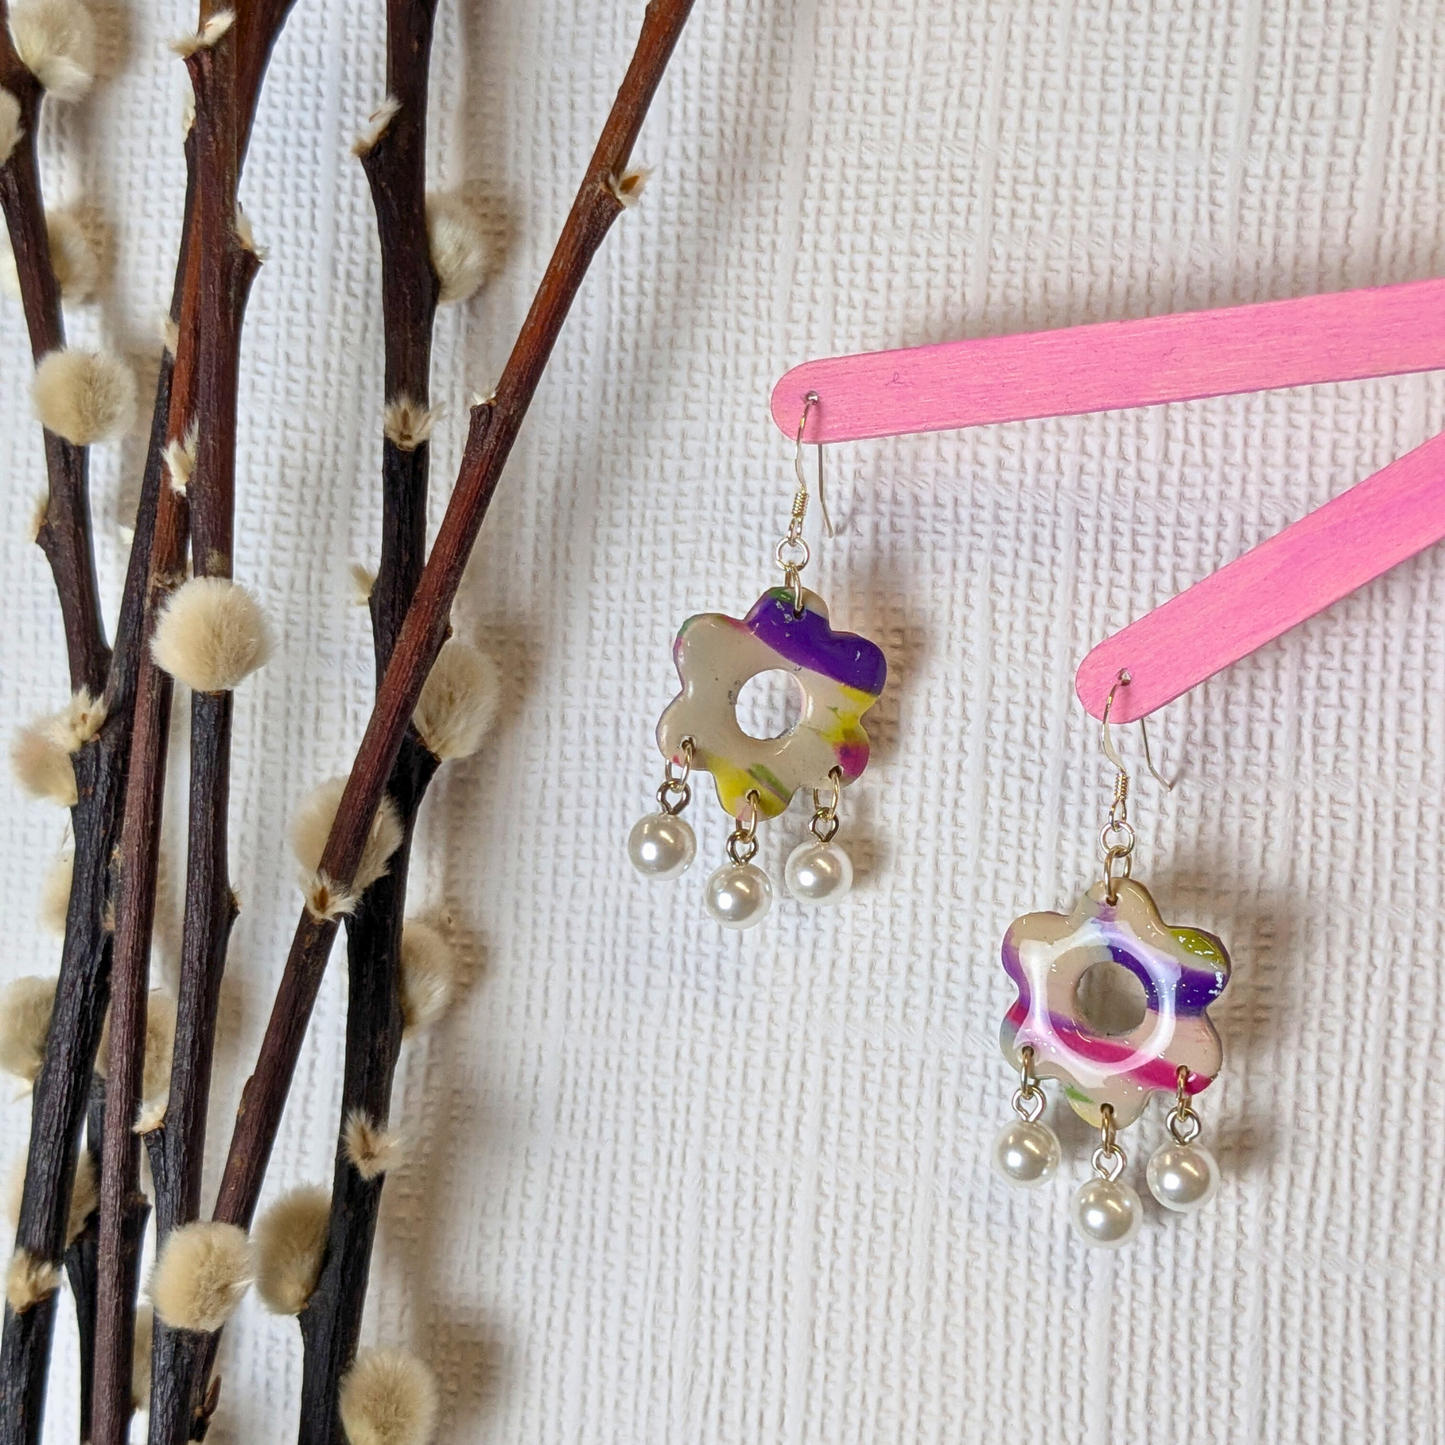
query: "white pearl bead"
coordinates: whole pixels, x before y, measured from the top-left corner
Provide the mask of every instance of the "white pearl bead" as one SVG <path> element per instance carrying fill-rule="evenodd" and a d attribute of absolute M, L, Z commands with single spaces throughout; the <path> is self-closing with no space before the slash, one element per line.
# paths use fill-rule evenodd
<path fill-rule="evenodd" d="M 793 898 L 806 905 L 815 906 L 837 903 L 850 891 L 853 879 L 853 870 L 850 858 L 844 849 L 836 843 L 804 842 L 791 852 L 785 865 L 785 882 Z"/>
<path fill-rule="evenodd" d="M 1142 1219 L 1142 1207 L 1136 1191 L 1126 1183 L 1097 1177 L 1086 1181 L 1074 1194 L 1071 1206 L 1071 1223 L 1078 1236 L 1088 1245 L 1106 1248 L 1118 1248 L 1133 1239 L 1138 1232 Z"/>
<path fill-rule="evenodd" d="M 658 812 L 642 817 L 631 830 L 628 842 L 628 857 L 638 872 L 650 878 L 666 880 L 677 877 L 692 863 L 696 852 L 696 840 L 694 830 L 683 818 L 663 812 Z"/>
<path fill-rule="evenodd" d="M 1169 1141 L 1162 1145 L 1149 1160 L 1146 1172 L 1148 1186 L 1155 1199 L 1164 1207 L 1177 1212 L 1189 1212 L 1201 1207 L 1214 1197 L 1220 1182 L 1219 1168 L 1211 1153 L 1201 1145 L 1185 1144 Z"/>
<path fill-rule="evenodd" d="M 992 1151 L 992 1164 L 996 1173 L 1011 1184 L 1026 1188 L 1037 1188 L 1053 1177 L 1060 1161 L 1061 1149 L 1059 1139 L 1050 1127 L 1042 1123 L 1018 1120 L 1009 1124 L 996 1135 Z"/>
<path fill-rule="evenodd" d="M 733 929 L 747 929 L 761 922 L 770 909 L 773 893 L 771 882 L 765 872 L 753 864 L 726 864 L 715 871 L 706 882 L 704 901 L 708 913 L 722 926 Z"/>

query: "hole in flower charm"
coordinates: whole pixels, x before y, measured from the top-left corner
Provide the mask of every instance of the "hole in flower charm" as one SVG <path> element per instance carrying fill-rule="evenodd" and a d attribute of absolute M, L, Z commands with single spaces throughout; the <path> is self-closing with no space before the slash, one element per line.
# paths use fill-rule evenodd
<path fill-rule="evenodd" d="M 700 614 L 685 621 L 674 644 L 674 659 L 683 689 L 658 720 L 657 741 L 665 759 L 680 762 L 685 740 L 691 740 L 691 767 L 713 775 L 722 808 L 736 819 L 744 814 L 752 796 L 759 817 L 774 817 L 784 812 L 798 789 L 831 787 L 830 774 L 836 767 L 845 786 L 861 776 L 869 758 L 869 741 L 860 719 L 882 694 L 887 664 L 880 648 L 860 635 L 832 630 L 823 599 L 804 589 L 801 612 L 793 589 L 780 587 L 768 590 L 741 620 L 717 613 Z M 771 670 L 791 674 L 801 690 L 800 716 L 780 737 L 756 738 L 745 733 L 737 718 L 737 702 L 744 686 L 757 675 Z"/>
<path fill-rule="evenodd" d="M 1153 1092 L 1175 1095 L 1184 1068 L 1183 1092 L 1194 1096 L 1214 1080 L 1223 1062 L 1219 1038 L 1205 1010 L 1221 996 L 1229 978 L 1229 961 L 1221 940 L 1199 929 L 1166 925 L 1146 888 L 1127 878 L 1115 882 L 1117 901 L 1110 905 L 1106 883 L 1095 884 L 1068 915 L 1042 911 L 1017 919 L 1005 936 L 1001 961 L 1019 993 L 1000 1030 L 1004 1055 L 1017 1068 L 1025 1046 L 1032 1048 L 1034 1073 L 1061 1081 L 1070 1106 L 1090 1125 L 1101 1126 L 1103 1105 L 1112 1105 L 1114 1122 L 1121 1128 L 1136 1120 Z M 1118 965 L 1132 974 L 1144 991 L 1144 1014 L 1137 1024 L 1121 1033 L 1106 1033 L 1091 1024 L 1081 994 L 1087 972 L 1103 962 Z"/>

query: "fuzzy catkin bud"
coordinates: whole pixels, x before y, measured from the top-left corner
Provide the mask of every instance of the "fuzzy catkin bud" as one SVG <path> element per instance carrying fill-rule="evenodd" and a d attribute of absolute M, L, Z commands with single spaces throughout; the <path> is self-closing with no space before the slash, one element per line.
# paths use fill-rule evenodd
<path fill-rule="evenodd" d="M 302 1186 L 286 1193 L 261 1216 L 255 1227 L 256 1292 L 268 1309 L 279 1315 L 297 1315 L 305 1307 L 315 1289 L 325 1257 L 329 1226 L 330 1194 L 320 1186 Z"/>
<path fill-rule="evenodd" d="M 46 218 L 49 248 L 53 271 L 62 296 L 67 302 L 78 303 L 92 300 L 99 285 L 100 263 L 95 247 L 81 222 L 68 211 L 47 211 Z M 7 234 L 0 242 L 0 288 L 13 298 L 20 298 L 20 282 L 14 255 Z"/>
<path fill-rule="evenodd" d="M 229 692 L 268 660 L 272 649 L 270 631 L 260 607 L 245 588 L 227 578 L 195 576 L 181 585 L 170 597 L 158 619 L 151 645 L 155 663 L 192 691 L 206 693 Z"/>
<path fill-rule="evenodd" d="M 73 881 L 74 858 L 73 851 L 67 850 L 58 856 L 49 869 L 42 883 L 37 908 L 38 922 L 47 932 L 64 937 L 68 919 L 68 910 Z"/>
<path fill-rule="evenodd" d="M 346 1157 L 362 1178 L 369 1181 L 387 1172 L 398 1162 L 401 1151 L 401 1139 L 358 1108 L 348 1114 L 344 1124 L 343 1141 Z"/>
<path fill-rule="evenodd" d="M 135 1133 L 144 1134 L 159 1126 L 163 1119 L 168 1099 L 177 1015 L 176 1001 L 163 991 L 156 990 L 149 993 L 146 1000 L 145 1034 L 138 1114 L 133 1127 Z M 110 1075 L 111 1017 L 108 1011 L 104 1024 L 95 1062 L 95 1072 L 103 1079 Z"/>
<path fill-rule="evenodd" d="M 59 1271 L 55 1266 L 31 1254 L 28 1250 L 17 1248 L 12 1257 L 7 1274 L 6 1300 L 16 1315 L 22 1314 L 51 1295 L 59 1285 Z"/>
<path fill-rule="evenodd" d="M 47 732 L 53 742 L 69 755 L 73 755 L 98 734 L 106 718 L 106 710 L 103 698 L 97 698 L 83 687 L 73 694 L 64 707 L 46 723 Z"/>
<path fill-rule="evenodd" d="M 400 950 L 400 995 L 405 1034 L 411 1035 L 428 1027 L 443 1017 L 455 997 L 460 973 L 457 952 L 441 930 L 429 923 L 419 920 L 409 920 L 404 925 Z"/>
<path fill-rule="evenodd" d="M 400 111 L 400 104 L 394 97 L 388 96 L 370 116 L 366 125 L 358 135 L 352 146 L 353 154 L 362 158 L 373 149 L 389 127 L 391 122 Z"/>
<path fill-rule="evenodd" d="M 18 57 L 50 94 L 66 102 L 80 99 L 94 81 L 96 42 L 94 21 L 88 8 L 78 0 L 12 0 L 8 11 L 11 36 Z"/>
<path fill-rule="evenodd" d="M 460 192 L 430 193 L 426 200 L 426 216 L 431 262 L 440 283 L 439 304 L 465 301 L 480 288 L 494 265 L 495 247 L 489 227 L 473 205 Z"/>
<path fill-rule="evenodd" d="M 386 873 L 390 859 L 402 842 L 402 826 L 393 800 L 385 795 L 372 822 L 353 881 L 348 888 L 341 888 L 321 871 L 320 864 L 348 779 L 338 776 L 318 786 L 303 801 L 293 821 L 291 838 L 293 851 L 303 871 L 302 886 L 306 893 L 308 909 L 318 918 L 335 918 L 352 911 L 367 887 Z"/>
<path fill-rule="evenodd" d="M 350 599 L 354 606 L 368 607 L 377 578 L 375 571 L 359 563 L 352 563 L 349 569 Z"/>
<path fill-rule="evenodd" d="M 33 797 L 53 802 L 62 807 L 74 807 L 78 794 L 73 767 L 67 750 L 53 740 L 45 719 L 18 729 L 12 742 L 11 755 L 12 770 L 21 787 Z"/>
<path fill-rule="evenodd" d="M 184 59 L 200 51 L 214 46 L 232 27 L 235 21 L 235 13 L 231 10 L 222 10 L 214 13 L 203 23 L 197 32 L 183 36 L 172 42 L 172 50 Z"/>
<path fill-rule="evenodd" d="M 67 1226 L 67 1245 L 73 1242 L 85 1228 L 87 1222 L 99 1207 L 98 1181 L 95 1158 L 89 1148 L 82 1147 L 78 1154 L 72 1189 Z"/>
<path fill-rule="evenodd" d="M 32 1084 L 40 1070 L 48 1037 L 58 979 L 54 977 L 23 976 L 12 980 L 0 990 L 0 1069 Z"/>
<path fill-rule="evenodd" d="M 98 1178 L 94 1156 L 88 1148 L 82 1147 L 77 1157 L 67 1225 L 66 1246 L 74 1242 L 98 1207 Z M 6 1220 L 12 1231 L 19 1219 L 28 1162 L 26 1155 L 22 1154 L 16 1160 L 8 1180 L 5 1203 Z"/>
<path fill-rule="evenodd" d="M 47 353 L 38 364 L 32 384 L 32 398 L 38 419 L 49 431 L 80 447 L 123 437 L 131 430 L 136 416 L 137 395 L 134 375 L 129 366 L 114 353 L 65 348 Z"/>
<path fill-rule="evenodd" d="M 429 441 L 438 415 L 437 410 L 426 407 L 404 394 L 392 399 L 384 408 L 384 435 L 400 450 L 410 452 Z"/>
<path fill-rule="evenodd" d="M 454 637 L 444 644 L 425 683 L 413 717 L 414 725 L 426 749 L 441 761 L 467 757 L 478 750 L 494 722 L 501 700 L 500 680 L 495 663 L 487 655 Z"/>
<path fill-rule="evenodd" d="M 651 174 L 651 169 L 643 167 L 630 167 L 621 174 L 610 177 L 607 183 L 609 192 L 625 209 L 636 206 Z"/>
<path fill-rule="evenodd" d="M 339 1414 L 349 1445 L 428 1445 L 435 1432 L 438 1408 L 437 1388 L 430 1370 L 419 1358 L 399 1348 L 360 1350 L 351 1368 L 342 1379 L 339 1395 Z"/>
<path fill-rule="evenodd" d="M 158 1319 L 175 1328 L 210 1333 L 223 1327 L 252 1281 L 253 1269 L 250 1242 L 245 1232 L 236 1226 L 212 1221 L 199 1221 L 172 1229 L 163 1243 L 151 1279 L 150 1294 Z"/>
<path fill-rule="evenodd" d="M 194 421 L 183 438 L 173 438 L 167 443 L 163 454 L 168 480 L 172 491 L 182 496 L 186 493 L 194 468 L 198 438 L 198 430 Z"/>

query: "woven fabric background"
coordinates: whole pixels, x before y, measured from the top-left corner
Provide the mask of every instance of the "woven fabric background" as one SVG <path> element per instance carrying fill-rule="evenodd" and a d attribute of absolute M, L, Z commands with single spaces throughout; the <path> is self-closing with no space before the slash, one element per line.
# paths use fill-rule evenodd
<path fill-rule="evenodd" d="M 1016 913 L 1067 905 L 1092 878 L 1110 777 L 1071 681 L 1090 644 L 1445 426 L 1441 378 L 1399 379 L 835 448 L 828 459 L 842 535 L 817 544 L 812 578 L 840 622 L 880 640 L 891 661 L 872 766 L 843 809 L 860 883 L 843 908 L 812 915 L 785 901 L 756 932 L 726 937 L 699 909 L 727 825 L 700 788 L 700 863 L 677 884 L 648 886 L 629 871 L 623 841 L 660 779 L 652 725 L 676 685 L 668 649 L 678 621 L 697 610 L 743 610 L 770 580 L 791 486 L 791 447 L 767 419 L 772 381 L 805 357 L 1424 278 L 1445 269 L 1445 9 L 1429 0 L 700 0 L 638 149 L 656 173 L 595 264 L 539 392 L 465 583 L 456 623 L 501 660 L 507 700 L 488 751 L 445 772 L 424 808 L 413 899 L 477 939 L 477 981 L 447 1022 L 404 1052 L 395 1105 L 410 1150 L 386 1189 L 365 1336 L 419 1351 L 441 1381 L 443 1442 L 575 1445 L 946 1442 L 1439 1442 L 1445 1439 L 1445 1042 L 1445 553 L 1426 554 L 1167 709 L 1154 733 L 1177 791 L 1138 786 L 1139 867 L 1167 915 L 1222 934 L 1237 972 L 1217 1015 L 1227 1067 L 1200 1107 L 1227 1181 L 1201 1216 L 1149 1214 L 1140 1240 L 1118 1255 L 1082 1249 L 1065 1220 L 1091 1141 L 1056 1104 L 1067 1164 L 1040 1194 L 1013 1194 L 985 1164 L 1013 1085 L 995 1038 L 1011 994 L 996 947 Z M 370 203 L 348 143 L 383 92 L 380 0 L 299 0 L 266 83 L 243 199 L 270 258 L 255 287 L 245 334 L 236 574 L 260 593 L 282 639 L 276 660 L 238 694 L 231 844 L 243 910 L 232 944 L 212 1112 L 212 1183 L 300 903 L 283 836 L 299 795 L 348 764 L 370 708 L 370 635 L 345 574 L 377 553 L 381 381 L 377 254 Z M 433 179 L 470 185 L 506 218 L 506 259 L 482 295 L 439 323 L 435 521 L 459 456 L 467 405 L 499 372 L 630 52 L 642 9 L 634 0 L 443 0 L 434 69 Z M 46 183 L 52 198 L 94 207 L 114 229 L 114 270 L 99 307 L 70 312 L 74 337 L 108 336 L 153 369 L 179 223 L 181 67 L 163 46 L 192 13 L 107 0 L 108 75 L 92 98 L 46 122 Z M 58 611 L 26 522 L 43 476 L 18 304 L 3 300 L 0 725 L 58 705 L 65 685 Z M 296 1327 L 247 1301 L 226 1338 L 216 1445 L 289 1439 L 300 1376 Z M 346 981 L 334 964 L 321 993 L 267 1191 L 331 1177 Z M 0 820 L 0 972 L 53 971 L 59 945 L 35 927 L 32 903 L 65 821 L 8 784 Z M 140 437 L 93 463 L 102 579 L 116 598 Z M 47 1438 L 74 1439 L 73 1332 L 63 1316 Z M 173 978 L 183 832 L 173 828 L 155 972 Z M 766 830 L 761 858 L 775 876 L 807 821 L 802 806 Z M 1157 1110 L 1127 1138 L 1134 1178 L 1163 1129 Z M 0 1103 L 6 1154 L 24 1147 L 28 1101 Z"/>

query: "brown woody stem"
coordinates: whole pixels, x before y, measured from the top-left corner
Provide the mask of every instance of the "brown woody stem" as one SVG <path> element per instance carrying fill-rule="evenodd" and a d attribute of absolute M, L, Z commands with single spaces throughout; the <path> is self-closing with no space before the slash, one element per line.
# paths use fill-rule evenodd
<path fill-rule="evenodd" d="M 236 24 L 234 93 L 218 158 L 214 129 L 194 128 L 187 144 L 189 185 L 172 310 L 179 336 L 174 364 L 165 364 L 157 397 L 151 457 L 127 582 L 116 655 L 130 658 L 135 722 L 134 757 L 128 783 L 117 916 L 116 1003 L 111 1036 L 111 1103 L 106 1120 L 108 1146 L 102 1180 L 94 1445 L 123 1445 L 129 1433 L 137 1271 L 146 1204 L 138 1189 L 139 1151 L 131 1129 L 139 1103 L 145 1042 L 148 959 L 153 927 L 172 682 L 150 656 L 149 641 L 157 613 L 182 577 L 191 521 L 189 500 L 166 484 L 160 460 L 166 441 L 184 438 L 203 394 L 220 419 L 203 444 L 217 449 L 222 480 L 234 454 L 235 376 L 241 314 L 255 259 L 234 254 L 234 191 L 270 51 L 290 9 L 291 0 L 262 0 L 242 12 Z M 197 946 L 188 973 L 201 1008 L 178 1004 L 176 1059 L 186 1077 L 177 1116 L 188 1120 L 167 1139 L 151 1137 L 159 1177 L 180 1181 L 198 1169 L 200 1150 L 193 1137 L 198 1113 L 203 1131 L 216 1008 L 206 1006 L 207 989 L 220 978 L 214 955 Z M 192 831 L 193 856 L 188 862 L 186 939 L 193 941 L 229 931 L 230 889 L 194 888 L 190 863 L 206 853 L 208 876 L 225 884 L 224 812 L 221 808 L 219 860 L 204 822 Z M 187 1375 L 165 1368 L 170 1339 L 154 1350 L 152 1415 L 183 1419 L 194 1413 Z M 228 771 L 214 762 L 220 732 L 213 718 L 202 722 L 201 772 L 224 785 Z M 207 183 L 206 242 L 200 239 L 199 135 L 214 139 L 203 161 L 227 174 Z M 209 350 L 201 338 L 201 318 L 207 312 L 217 319 Z M 166 1208 L 174 1217 L 180 1184 L 166 1192 Z M 198 713 L 207 714 L 206 701 L 193 699 L 193 734 Z M 207 259 L 205 247 L 220 235 L 223 249 Z M 207 453 L 206 474 L 217 475 L 217 455 Z M 230 555 L 228 519 L 220 552 Z M 192 487 L 203 495 L 207 483 L 197 474 Z M 178 1404 L 167 1416 L 166 1400 L 174 1395 Z M 202 24 L 215 6 L 202 5 Z M 192 824 L 199 808 L 193 789 Z"/>
<path fill-rule="evenodd" d="M 336 881 L 350 883 L 382 794 L 393 775 L 421 689 L 447 633 L 449 614 L 462 574 L 512 446 L 562 326 L 591 263 L 622 208 L 614 190 L 691 9 L 693 0 L 650 0 L 638 44 L 561 235 L 492 400 L 475 408 L 461 470 L 442 527 L 402 626 L 320 866 Z M 243 1091 L 214 1214 L 215 1219 L 250 1227 L 304 1035 L 338 924 L 302 912 L 254 1069 Z M 193 1381 L 208 1379 L 216 1354 L 216 1336 L 196 1336 L 191 1365 Z"/>
<path fill-rule="evenodd" d="M 144 586 L 160 485 L 163 426 L 153 427 L 113 657 L 107 654 L 101 634 L 90 539 L 84 451 L 46 433 L 46 449 L 51 485 L 40 538 L 53 568 L 65 623 L 72 683 L 106 695 L 106 723 L 74 759 L 80 799 L 72 814 L 77 846 L 56 1010 L 34 1096 L 28 1174 L 32 1181 L 23 1200 L 18 1238 L 53 1261 L 56 1238 L 64 1232 L 78 1139 L 107 997 L 111 941 L 105 918 L 131 744 L 131 704 L 136 688 Z M 33 151 L 40 89 L 14 55 L 0 2 L 0 80 L 20 101 L 25 135 L 10 164 L 0 170 L 0 191 L 6 203 L 34 354 L 38 357 L 64 342 Z M 0 1441 L 10 1445 L 39 1440 L 54 1309 L 49 1302 L 18 1317 L 7 1311 L 0 1364 Z M 158 389 L 158 414 L 162 419 L 169 404 L 170 366 L 163 363 Z M 96 1259 L 96 1289 L 82 1302 L 83 1345 L 92 1303 L 99 1300 L 102 1267 Z M 82 1403 L 90 1399 L 91 1380 L 82 1380 Z M 96 1334 L 103 1333 L 97 1307 Z"/>
<path fill-rule="evenodd" d="M 118 840 L 128 727 L 113 724 L 73 756 L 79 798 L 72 812 L 75 843 L 72 886 L 59 976 L 44 1059 L 33 1089 L 30 1142 L 15 1245 L 37 1259 L 58 1266 L 64 1255 L 77 1148 L 90 1096 L 93 1066 L 107 1007 L 111 940 L 106 921 L 110 860 Z M 7 1304 L 0 1353 L 0 1441 L 5 1445 L 39 1445 L 54 1310 L 54 1295 L 17 1315 Z"/>
<path fill-rule="evenodd" d="M 388 789 L 402 819 L 404 837 L 386 875 L 369 889 L 348 921 L 348 993 L 345 1065 L 326 1258 L 315 1289 L 299 1319 L 304 1347 L 298 1445 L 340 1445 L 339 1387 L 357 1352 L 384 1176 L 365 1180 L 346 1157 L 345 1126 L 354 1111 L 382 1124 L 387 1120 L 401 1035 L 400 956 L 409 858 L 417 812 L 438 764 L 410 731 L 403 743 Z M 381 135 L 360 158 L 374 199 L 381 256 L 386 401 L 406 403 L 420 412 L 428 407 L 432 333 L 440 286 L 431 263 L 426 223 L 425 150 L 429 61 L 436 0 L 388 0 L 387 95 L 399 108 Z M 425 440 L 410 446 L 384 434 L 382 468 L 383 519 L 380 567 L 370 596 L 378 683 L 382 677 L 424 564 L 429 446 Z"/>
<path fill-rule="evenodd" d="M 650 0 L 638 45 L 551 259 L 493 397 L 473 409 L 469 437 L 454 491 L 380 688 L 320 865 L 330 878 L 346 884 L 353 880 L 365 841 L 428 674 L 447 633 L 451 606 L 493 493 L 562 326 L 592 260 L 622 208 L 614 189 L 692 6 L 692 0 Z M 249 1225 L 337 922 L 302 914 L 295 934 L 254 1070 L 244 1089 L 216 1208 L 217 1219 Z"/>
<path fill-rule="evenodd" d="M 196 177 L 195 245 L 199 256 L 194 417 L 197 428 L 196 459 L 187 492 L 191 507 L 191 546 L 195 575 L 230 578 L 232 566 L 236 421 L 242 319 L 258 259 L 242 245 L 236 229 L 239 146 L 236 83 L 240 34 L 234 26 L 213 43 L 196 50 L 187 59 L 196 99 Z M 165 1122 L 147 1140 L 155 1179 L 158 1238 L 197 1218 L 220 987 L 236 906 L 230 885 L 227 846 L 232 696 L 231 692 L 192 693 L 190 799 L 186 889 L 176 1035 Z M 187 1395 L 188 1373 L 173 1366 L 181 1333 L 157 1317 L 154 1327 L 150 1440 L 155 1444 L 186 1441 L 202 1402 Z"/>
<path fill-rule="evenodd" d="M 347 925 L 349 995 L 341 1126 L 355 1109 L 381 1124 L 387 1120 L 402 1029 L 399 987 L 400 953 L 410 850 L 416 817 L 424 793 L 439 765 L 410 732 L 404 741 L 389 789 L 404 824 L 404 842 L 391 859 L 389 873 L 368 889 Z M 343 1445 L 338 1406 L 340 1381 L 356 1355 L 365 1303 L 372 1249 L 385 1175 L 365 1180 L 348 1158 L 343 1138 L 338 1136 L 326 1257 L 315 1290 L 299 1318 L 303 1343 L 299 1445 Z"/>
<path fill-rule="evenodd" d="M 72 690 L 85 688 L 98 697 L 105 687 L 110 655 L 104 639 L 92 542 L 88 487 L 87 451 L 46 430 L 43 437 L 50 491 L 37 539 L 51 566 L 64 622 Z M 6 216 L 34 362 L 65 345 L 59 286 L 53 268 L 38 169 L 36 140 L 44 91 L 16 55 L 9 34 L 7 2 L 0 0 L 0 84 L 19 101 L 23 132 L 8 161 L 0 169 L 0 205 Z"/>

